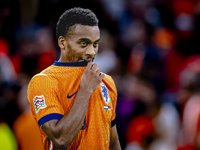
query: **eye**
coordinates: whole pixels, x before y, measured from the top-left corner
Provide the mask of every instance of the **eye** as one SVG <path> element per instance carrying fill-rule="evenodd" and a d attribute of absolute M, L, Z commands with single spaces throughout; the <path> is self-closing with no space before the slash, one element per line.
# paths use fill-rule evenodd
<path fill-rule="evenodd" d="M 82 47 L 86 47 L 87 45 L 87 43 L 85 42 L 80 42 L 80 44 Z"/>
<path fill-rule="evenodd" d="M 95 43 L 93 45 L 95 49 L 98 45 L 98 43 Z"/>

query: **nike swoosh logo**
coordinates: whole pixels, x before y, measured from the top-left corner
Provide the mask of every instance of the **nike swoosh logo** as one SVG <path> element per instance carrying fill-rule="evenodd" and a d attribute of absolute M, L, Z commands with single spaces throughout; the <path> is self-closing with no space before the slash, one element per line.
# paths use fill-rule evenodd
<path fill-rule="evenodd" d="M 77 91 L 71 95 L 68 94 L 67 97 L 69 99 L 75 95 L 78 91 Z"/>

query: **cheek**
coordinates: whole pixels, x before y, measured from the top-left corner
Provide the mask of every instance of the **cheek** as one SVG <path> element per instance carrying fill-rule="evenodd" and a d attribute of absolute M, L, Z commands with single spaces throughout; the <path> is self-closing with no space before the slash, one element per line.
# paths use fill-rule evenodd
<path fill-rule="evenodd" d="M 76 52 L 76 48 L 72 47 L 74 46 L 68 45 L 67 48 L 67 55 L 70 56 L 76 55 L 75 54 Z"/>
<path fill-rule="evenodd" d="M 73 62 L 79 61 L 78 60 L 81 56 L 82 58 L 83 52 L 83 51 L 78 49 L 78 48 L 73 47 L 69 45 L 68 44 L 68 48 L 66 56 L 68 60 L 72 61 Z"/>
<path fill-rule="evenodd" d="M 97 55 L 98 49 L 98 45 L 96 49 L 95 47 L 95 52 Z"/>

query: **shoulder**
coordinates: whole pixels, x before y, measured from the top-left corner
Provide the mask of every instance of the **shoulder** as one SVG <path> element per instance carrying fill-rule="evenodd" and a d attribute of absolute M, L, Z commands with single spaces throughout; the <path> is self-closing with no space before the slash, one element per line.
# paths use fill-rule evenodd
<path fill-rule="evenodd" d="M 46 74 L 39 73 L 39 74 L 34 75 L 31 79 L 29 83 L 29 86 L 35 83 L 42 82 L 44 83 L 50 80 L 48 75 Z"/>
<path fill-rule="evenodd" d="M 105 75 L 102 81 L 108 89 L 110 94 L 114 95 L 112 96 L 117 96 L 117 91 L 114 81 L 112 77 L 106 74 Z"/>
<path fill-rule="evenodd" d="M 53 72 L 55 72 L 55 68 L 53 66 L 49 66 L 49 67 L 45 69 L 41 72 L 33 76 L 30 81 L 29 84 L 31 83 L 38 82 L 43 82 L 44 84 L 45 80 L 47 82 L 48 81 L 49 82 L 54 80 L 54 76 L 57 75 Z"/>
<path fill-rule="evenodd" d="M 46 89 L 52 87 L 50 88 L 57 87 L 55 86 L 59 83 L 58 82 L 52 75 L 47 73 L 43 71 L 33 76 L 29 82 L 28 86 L 28 90 L 32 89 L 32 88 L 36 89 L 35 88 L 39 90 L 40 89 Z"/>
<path fill-rule="evenodd" d="M 115 89 L 115 85 L 114 81 L 112 77 L 106 74 L 105 75 L 103 79 L 103 82 L 108 86 L 113 86 Z"/>
<path fill-rule="evenodd" d="M 103 75 L 105 75 L 103 79 L 103 81 L 110 83 L 114 83 L 114 82 L 111 76 L 106 74 Z"/>
<path fill-rule="evenodd" d="M 57 79 L 53 78 L 47 74 L 40 72 L 42 73 L 37 74 L 34 76 L 33 76 L 28 85 L 27 91 L 27 95 L 29 102 L 33 103 L 32 102 L 32 101 L 35 97 L 36 96 L 41 96 L 45 95 L 44 96 L 48 95 L 49 96 L 53 94 L 57 93 L 58 89 L 59 91 Z"/>

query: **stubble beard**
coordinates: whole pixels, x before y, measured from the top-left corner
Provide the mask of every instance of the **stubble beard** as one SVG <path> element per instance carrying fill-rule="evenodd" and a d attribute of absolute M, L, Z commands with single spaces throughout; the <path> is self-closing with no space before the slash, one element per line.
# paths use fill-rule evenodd
<path fill-rule="evenodd" d="M 79 57 L 78 60 L 78 62 L 83 62 L 84 61 L 88 62 L 92 61 L 93 62 L 95 57 L 88 57 L 85 59 L 81 57 Z"/>

